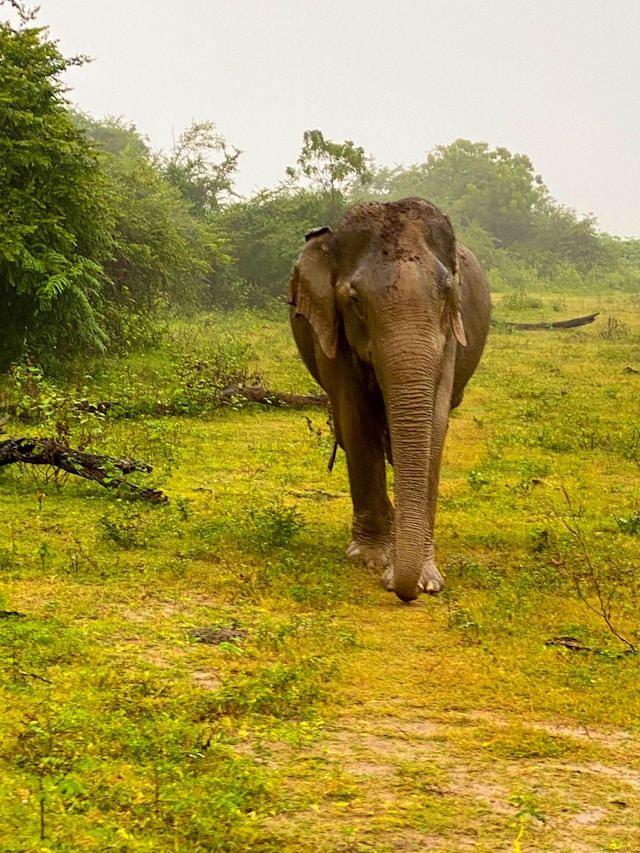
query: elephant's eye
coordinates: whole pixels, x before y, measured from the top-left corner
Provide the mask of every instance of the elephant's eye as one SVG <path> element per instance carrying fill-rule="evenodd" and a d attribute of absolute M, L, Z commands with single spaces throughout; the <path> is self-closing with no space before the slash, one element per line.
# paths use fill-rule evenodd
<path fill-rule="evenodd" d="M 365 315 L 364 307 L 361 301 L 360 294 L 356 288 L 351 285 L 348 293 L 353 312 L 360 321 L 364 321 L 364 313 Z"/>

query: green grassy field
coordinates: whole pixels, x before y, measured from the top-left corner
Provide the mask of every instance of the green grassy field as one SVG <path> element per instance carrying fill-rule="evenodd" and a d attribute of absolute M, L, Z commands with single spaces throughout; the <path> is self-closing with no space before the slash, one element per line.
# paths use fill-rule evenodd
<path fill-rule="evenodd" d="M 0 391 L 0 408 L 18 403 L 33 413 L 30 421 L 8 418 L 6 436 L 59 434 L 96 452 L 130 456 L 155 464 L 153 475 L 135 475 L 139 484 L 154 483 L 170 497 L 168 504 L 154 505 L 34 466 L 0 468 L 0 850 L 21 851 L 393 851 L 581 853 L 640 850 L 640 655 L 638 546 L 640 538 L 640 302 L 631 294 L 608 292 L 576 296 L 495 294 L 495 320 L 484 360 L 451 424 L 444 458 L 437 528 L 438 558 L 448 580 L 445 593 L 406 606 L 382 589 L 375 573 L 343 558 L 351 521 L 344 455 L 327 474 L 332 438 L 325 413 L 246 404 L 207 406 L 210 383 L 223 376 L 256 377 L 271 389 L 307 393 L 315 389 L 298 358 L 285 321 L 258 315 L 214 316 L 172 327 L 161 350 L 118 363 L 64 388 L 24 372 Z M 504 321 L 559 319 L 601 311 L 595 324 L 569 331 L 510 331 Z M 79 397 L 127 403 L 105 415 L 70 411 L 69 401 Z M 547 642 L 562 637 L 576 639 L 578 649 Z"/>

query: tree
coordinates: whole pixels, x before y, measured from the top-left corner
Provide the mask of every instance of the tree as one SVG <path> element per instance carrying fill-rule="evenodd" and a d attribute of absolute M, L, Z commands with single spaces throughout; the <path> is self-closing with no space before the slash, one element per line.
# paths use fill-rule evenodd
<path fill-rule="evenodd" d="M 608 268 L 615 264 L 616 254 L 612 247 L 597 232 L 596 221 L 593 216 L 580 217 L 573 209 L 551 202 L 535 216 L 535 232 L 526 245 L 514 246 L 514 249 L 532 261 L 540 271 L 546 272 L 559 261 L 569 262 L 582 274 L 595 267 Z"/>
<path fill-rule="evenodd" d="M 479 227 L 489 234 L 500 246 L 507 247 L 519 240 L 526 240 L 532 235 L 536 213 L 548 203 L 548 192 L 540 176 L 536 175 L 531 162 L 526 155 L 512 154 L 505 148 L 490 149 L 487 143 L 459 139 L 447 146 L 437 146 L 428 154 L 425 162 L 408 167 L 381 170 L 372 180 L 372 188 L 378 195 L 394 199 L 415 195 L 429 199 L 446 211 L 457 229 Z"/>
<path fill-rule="evenodd" d="M 122 116 L 111 116 L 98 120 L 86 113 L 74 110 L 72 114 L 76 124 L 93 142 L 96 148 L 103 152 L 113 155 L 122 154 L 126 148 L 132 153 L 147 158 L 151 156 L 151 150 L 148 143 L 138 131 L 134 123 L 128 121 Z"/>
<path fill-rule="evenodd" d="M 76 117 L 96 145 L 102 149 L 101 165 L 107 177 L 114 220 L 111 253 L 104 265 L 106 277 L 102 293 L 102 308 L 113 344 L 121 348 L 143 343 L 150 329 L 150 323 L 158 308 L 194 309 L 208 302 L 209 278 L 229 264 L 218 224 L 193 214 L 192 206 L 167 179 L 164 159 L 152 152 L 133 124 L 119 118 L 96 119 L 83 115 Z"/>
<path fill-rule="evenodd" d="M 519 240 L 525 240 L 531 236 L 536 212 L 548 202 L 548 192 L 540 176 L 535 174 L 531 160 L 525 154 L 513 154 L 503 147 L 491 150 L 485 141 L 475 143 L 460 138 L 448 146 L 436 146 L 427 157 L 427 173 L 433 196 L 463 228 L 475 222 L 495 237 L 504 248 Z"/>
<path fill-rule="evenodd" d="M 308 130 L 303 133 L 303 146 L 295 167 L 288 167 L 285 173 L 292 184 L 305 185 L 312 191 L 328 197 L 333 218 L 338 218 L 344 208 L 345 195 L 357 186 L 366 186 L 372 176 L 369 159 L 362 147 L 356 147 L 352 141 L 348 140 L 342 143 L 336 143 L 326 139 L 320 130 Z M 335 221 L 326 223 L 332 225 Z"/>
<path fill-rule="evenodd" d="M 95 308 L 95 299 L 103 281 L 100 263 L 109 252 L 112 220 L 107 199 L 106 184 L 95 151 L 71 118 L 60 77 L 66 68 L 82 60 L 65 60 L 44 29 L 33 26 L 20 4 L 12 3 L 21 16 L 18 27 L 0 21 L 0 367 L 4 367 L 26 349 L 54 361 L 79 348 L 102 350 L 106 341 Z"/>
<path fill-rule="evenodd" d="M 196 215 L 202 217 L 208 213 L 219 210 L 223 203 L 234 197 L 234 179 L 241 151 L 233 146 L 229 146 L 223 136 L 217 132 L 215 124 L 210 121 L 192 123 L 179 137 L 164 165 L 164 173 L 169 183 L 177 189 L 185 200 L 190 204 L 192 212 Z"/>
<path fill-rule="evenodd" d="M 423 163 L 391 169 L 381 169 L 376 172 L 366 193 L 359 196 L 391 200 L 414 195 L 428 198 L 448 213 L 460 238 L 469 244 L 487 267 L 524 262 L 539 272 L 549 274 L 560 264 L 571 264 L 576 277 L 594 267 L 607 268 L 614 260 L 615 255 L 597 231 L 595 218 L 583 217 L 552 199 L 541 177 L 536 174 L 529 158 L 522 154 L 513 154 L 503 147 L 492 149 L 485 143 L 459 139 L 447 146 L 435 146 Z M 502 253 L 505 249 L 511 254 L 510 260 Z"/>

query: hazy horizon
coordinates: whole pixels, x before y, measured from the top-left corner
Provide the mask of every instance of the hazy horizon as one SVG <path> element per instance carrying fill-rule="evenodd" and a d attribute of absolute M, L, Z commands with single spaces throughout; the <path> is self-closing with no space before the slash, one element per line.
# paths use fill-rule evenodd
<path fill-rule="evenodd" d="M 49 26 L 64 55 L 89 54 L 95 61 L 66 73 L 70 101 L 96 118 L 122 115 L 148 137 L 153 149 L 165 149 L 194 120 L 212 120 L 229 143 L 243 150 L 236 187 L 243 194 L 278 183 L 299 155 L 304 130 L 318 128 L 332 141 L 354 140 L 381 166 L 421 162 L 432 147 L 464 138 L 528 155 L 554 198 L 582 215 L 594 214 L 602 231 L 622 236 L 640 236 L 640 197 L 636 185 L 640 171 L 640 113 L 632 94 L 640 74 L 640 4 L 622 0 L 608 7 L 590 0 L 577 4 L 561 0 L 542 0 L 526 9 L 508 0 L 488 0 L 484 4 L 454 0 L 445 4 L 413 0 L 397 0 L 391 11 L 360 0 L 327 0 L 321 5 L 303 0 L 216 2 L 185 0 L 179 8 L 165 0 L 90 0 L 42 0 L 37 24 Z"/>

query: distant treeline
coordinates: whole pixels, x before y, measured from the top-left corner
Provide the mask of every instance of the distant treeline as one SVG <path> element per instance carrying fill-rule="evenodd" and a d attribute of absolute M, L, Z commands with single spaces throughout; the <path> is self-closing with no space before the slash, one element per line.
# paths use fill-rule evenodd
<path fill-rule="evenodd" d="M 54 42 L 23 11 L 20 25 L 0 24 L 0 370 L 27 353 L 47 365 L 63 364 L 79 353 L 119 353 L 153 343 L 157 318 L 170 311 L 267 306 L 283 299 L 290 271 L 305 232 L 319 225 L 334 225 L 347 207 L 363 199 L 391 200 L 417 194 L 432 200 L 449 214 L 460 238 L 474 249 L 487 269 L 494 290 L 516 289 L 609 287 L 640 291 L 640 240 L 624 240 L 598 232 L 596 221 L 554 201 L 527 156 L 461 139 L 430 151 L 424 162 L 408 166 L 380 167 L 354 142 L 334 143 L 317 130 L 306 131 L 297 163 L 286 170 L 281 183 L 246 199 L 237 194 L 234 183 L 241 152 L 225 141 L 211 121 L 195 122 L 181 135 L 168 155 L 154 152 L 135 126 L 119 118 L 96 119 L 71 110 L 60 75 L 77 60 L 64 60 Z"/>

